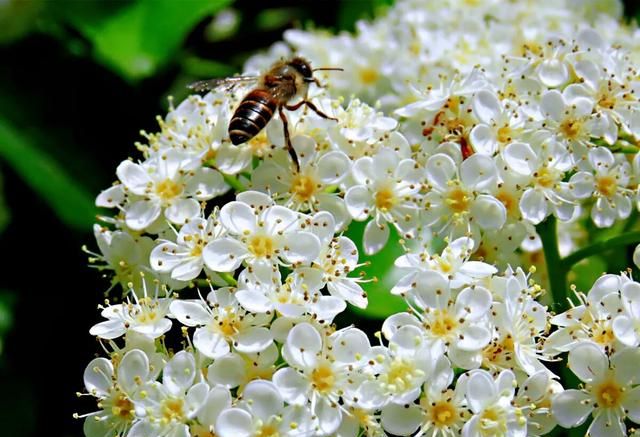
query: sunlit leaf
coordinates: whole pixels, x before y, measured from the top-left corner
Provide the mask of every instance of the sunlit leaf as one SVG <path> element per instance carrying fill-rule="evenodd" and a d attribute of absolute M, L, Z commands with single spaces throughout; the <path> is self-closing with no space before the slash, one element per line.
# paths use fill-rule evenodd
<path fill-rule="evenodd" d="M 6 161 L 41 198 L 51 207 L 60 220 L 72 227 L 83 230 L 89 230 L 95 219 L 96 210 L 92 196 L 84 190 L 82 186 L 74 181 L 56 161 L 35 146 L 28 137 L 15 129 L 4 121 L 0 119 L 0 157 Z M 35 197 L 32 201 L 36 201 Z"/>
<path fill-rule="evenodd" d="M 140 0 L 123 8 L 107 19 L 85 27 L 85 34 L 94 44 L 95 57 L 125 77 L 134 80 L 150 76 L 161 66 L 166 63 L 180 46 L 188 34 L 197 23 L 205 17 L 214 13 L 229 4 L 231 0 L 192 0 L 188 2 L 181 2 L 170 0 Z"/>
<path fill-rule="evenodd" d="M 387 244 L 383 250 L 372 256 L 365 255 L 362 243 L 365 223 L 353 221 L 345 235 L 353 240 L 358 247 L 360 255 L 360 262 L 369 262 L 370 264 L 361 268 L 366 274 L 366 278 L 374 278 L 378 280 L 361 284 L 368 295 L 368 305 L 366 309 L 362 310 L 354 307 L 352 311 L 368 317 L 381 319 L 395 313 L 404 311 L 406 307 L 404 300 L 397 296 L 392 295 L 390 291 L 402 274 L 394 265 L 394 260 L 405 252 L 398 242 L 399 237 L 393 228 Z"/>
<path fill-rule="evenodd" d="M 268 31 L 284 27 L 296 19 L 296 17 L 300 16 L 300 10 L 293 8 L 271 8 L 259 12 L 255 19 L 256 27 L 261 30 Z"/>

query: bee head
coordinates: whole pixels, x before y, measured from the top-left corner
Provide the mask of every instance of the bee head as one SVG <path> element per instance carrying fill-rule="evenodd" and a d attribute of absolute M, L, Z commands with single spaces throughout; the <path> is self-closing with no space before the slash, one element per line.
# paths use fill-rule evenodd
<path fill-rule="evenodd" d="M 309 62 L 305 59 L 301 57 L 295 57 L 287 63 L 297 71 L 306 79 L 312 78 L 313 74 L 313 71 L 311 67 Z"/>

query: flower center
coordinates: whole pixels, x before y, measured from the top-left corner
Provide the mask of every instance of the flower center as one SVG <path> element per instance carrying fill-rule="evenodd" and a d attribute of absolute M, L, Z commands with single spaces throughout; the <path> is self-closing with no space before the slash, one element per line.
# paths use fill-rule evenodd
<path fill-rule="evenodd" d="M 184 418 L 183 405 L 184 401 L 181 399 L 166 399 L 162 402 L 161 407 L 162 421 L 165 423 L 169 423 L 173 421 L 183 422 Z"/>
<path fill-rule="evenodd" d="M 326 365 L 321 365 L 313 370 L 311 377 L 311 381 L 316 390 L 321 393 L 326 394 L 332 390 L 336 382 L 336 378 L 330 366 Z"/>
<path fill-rule="evenodd" d="M 112 415 L 128 421 L 133 420 L 133 410 L 134 408 L 132 402 L 128 400 L 124 394 L 118 394 L 114 400 L 112 405 L 111 410 Z"/>
<path fill-rule="evenodd" d="M 311 177 L 298 174 L 293 179 L 290 191 L 292 193 L 301 201 L 309 201 L 313 197 L 317 190 L 317 183 Z"/>
<path fill-rule="evenodd" d="M 552 172 L 548 167 L 541 167 L 534 175 L 535 178 L 538 185 L 542 187 L 547 189 L 552 188 L 555 184 L 555 176 Z"/>
<path fill-rule="evenodd" d="M 164 180 L 156 185 L 156 193 L 161 199 L 166 200 L 170 200 L 178 196 L 182 193 L 183 189 L 182 185 L 175 182 L 169 179 Z"/>
<path fill-rule="evenodd" d="M 504 144 L 511 142 L 512 138 L 512 134 L 510 126 L 506 125 L 498 129 L 497 134 L 497 138 L 500 143 L 506 143 Z"/>
<path fill-rule="evenodd" d="M 278 429 L 274 424 L 268 423 L 261 426 L 254 435 L 256 436 L 254 437 L 276 437 L 280 436 L 280 432 L 279 434 Z"/>
<path fill-rule="evenodd" d="M 383 212 L 388 212 L 395 205 L 396 201 L 393 191 L 389 188 L 383 188 L 375 193 L 375 202 L 377 209 Z"/>
<path fill-rule="evenodd" d="M 247 143 L 251 149 L 253 155 L 259 157 L 263 157 L 266 151 L 268 151 L 271 145 L 271 143 L 268 138 L 265 130 L 263 128 L 257 135 L 250 139 Z"/>
<path fill-rule="evenodd" d="M 360 79 L 363 84 L 367 85 L 371 85 L 375 83 L 378 79 L 379 75 L 377 70 L 373 68 L 362 68 L 364 69 L 360 69 L 359 74 Z"/>
<path fill-rule="evenodd" d="M 518 200 L 513 196 L 513 194 L 505 189 L 497 191 L 496 198 L 504 205 L 508 215 L 513 216 L 519 212 Z"/>
<path fill-rule="evenodd" d="M 582 130 L 582 123 L 580 120 L 569 118 L 562 122 L 559 129 L 562 134 L 568 139 L 576 139 L 580 134 Z"/>
<path fill-rule="evenodd" d="M 219 332 L 223 334 L 227 338 L 235 335 L 239 332 L 241 327 L 239 319 L 234 312 L 228 312 L 217 324 Z"/>
<path fill-rule="evenodd" d="M 433 320 L 430 325 L 430 329 L 432 333 L 436 336 L 441 338 L 445 338 L 449 336 L 452 332 L 457 327 L 458 323 L 455 318 L 450 315 L 446 309 L 438 309 L 433 312 Z"/>
<path fill-rule="evenodd" d="M 416 380 L 421 380 L 424 373 L 414 367 L 411 362 L 406 361 L 401 358 L 395 358 L 389 367 L 387 372 L 380 375 L 380 382 L 385 386 L 387 390 L 393 393 L 401 393 L 414 386 Z"/>
<path fill-rule="evenodd" d="M 480 417 L 480 431 L 482 435 L 492 436 L 499 435 L 507 435 L 507 423 L 504 412 L 505 411 L 498 407 L 489 407 L 483 411 Z"/>
<path fill-rule="evenodd" d="M 467 192 L 460 188 L 456 187 L 449 192 L 446 199 L 446 202 L 451 210 L 458 214 L 468 211 L 469 207 L 470 199 Z"/>
<path fill-rule="evenodd" d="M 619 406 L 621 402 L 624 393 L 622 387 L 613 380 L 609 379 L 597 386 L 595 390 L 596 398 L 599 406 L 605 408 L 614 408 Z"/>
<path fill-rule="evenodd" d="M 603 196 L 608 197 L 612 197 L 616 193 L 617 185 L 615 178 L 611 176 L 604 176 L 596 178 L 596 187 L 598 192 Z"/>
<path fill-rule="evenodd" d="M 274 252 L 274 247 L 273 240 L 269 237 L 262 235 L 252 237 L 248 246 L 249 251 L 257 258 L 269 258 L 273 256 Z"/>
<path fill-rule="evenodd" d="M 457 412 L 455 407 L 451 403 L 447 401 L 440 401 L 435 404 L 431 409 L 431 420 L 437 427 L 442 428 L 447 427 L 452 425 L 456 419 Z"/>

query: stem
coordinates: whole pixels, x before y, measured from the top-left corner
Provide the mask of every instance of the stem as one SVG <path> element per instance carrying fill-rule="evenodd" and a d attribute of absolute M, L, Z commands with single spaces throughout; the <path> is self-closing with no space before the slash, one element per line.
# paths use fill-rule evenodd
<path fill-rule="evenodd" d="M 229 273 L 223 273 L 217 272 L 218 275 L 226 282 L 231 286 L 237 286 L 237 280 Z"/>
<path fill-rule="evenodd" d="M 234 189 L 236 193 L 246 191 L 246 188 L 238 178 L 234 176 L 223 174 L 224 181 Z"/>
<path fill-rule="evenodd" d="M 550 290 L 553 301 L 561 313 L 567 308 L 567 293 L 566 278 L 568 270 L 565 263 L 562 262 L 558 248 L 558 243 L 556 227 L 556 218 L 551 214 L 546 220 L 539 224 L 536 228 L 539 235 L 542 241 L 544 254 L 546 263 Z"/>
<path fill-rule="evenodd" d="M 594 243 L 577 251 L 562 259 L 562 264 L 564 269 L 567 270 L 572 266 L 582 260 L 589 257 L 603 252 L 610 249 L 621 246 L 627 246 L 640 243 L 640 231 L 634 231 Z"/>

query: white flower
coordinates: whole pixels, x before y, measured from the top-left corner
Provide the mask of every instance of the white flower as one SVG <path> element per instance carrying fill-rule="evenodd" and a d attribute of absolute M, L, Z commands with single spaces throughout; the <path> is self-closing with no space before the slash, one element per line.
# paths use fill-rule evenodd
<path fill-rule="evenodd" d="M 172 323 L 168 318 L 169 307 L 173 299 L 169 297 L 159 297 L 160 286 L 156 285 L 155 296 L 148 296 L 146 286 L 143 282 L 143 296 L 139 297 L 133 288 L 130 293 L 133 299 L 127 296 L 127 303 L 110 305 L 102 310 L 101 315 L 109 320 L 93 325 L 89 334 L 105 339 L 116 339 L 129 331 L 133 331 L 154 338 L 159 337 L 171 329 Z"/>
<path fill-rule="evenodd" d="M 231 352 L 223 356 L 216 358 L 212 364 L 207 368 L 207 380 L 212 387 L 218 385 L 231 389 L 238 387 L 241 389 L 252 380 L 259 379 L 271 379 L 276 370 L 275 364 L 279 357 L 279 348 L 273 343 L 262 351 L 254 353 L 247 353 Z"/>
<path fill-rule="evenodd" d="M 274 374 L 273 381 L 287 403 L 298 405 L 304 405 L 310 401 L 312 412 L 318 421 L 317 435 L 327 435 L 337 431 L 342 419 L 342 412 L 339 406 L 340 398 L 356 398 L 356 390 L 364 377 L 361 373 L 361 368 L 366 366 L 370 351 L 369 341 L 363 332 L 354 328 L 348 328 L 337 332 L 327 338 L 323 338 L 316 328 L 306 323 L 301 323 L 292 328 L 282 349 L 283 358 L 291 367 L 282 368 Z"/>
<path fill-rule="evenodd" d="M 497 272 L 495 266 L 479 261 L 473 261 L 469 260 L 474 244 L 473 239 L 462 237 L 455 240 L 445 247 L 440 255 L 432 255 L 425 251 L 421 253 L 409 253 L 396 259 L 395 264 L 398 268 L 410 270 L 408 274 L 401 278 L 391 291 L 394 294 L 404 294 L 411 289 L 417 275 L 421 272 L 435 271 L 448 278 L 451 289 L 458 289 L 466 285 L 471 285 L 480 279 L 488 277 Z"/>
<path fill-rule="evenodd" d="M 353 168 L 353 177 L 357 185 L 348 189 L 345 195 L 345 203 L 349 212 L 354 219 L 362 221 L 371 216 L 373 220 L 369 221 L 365 229 L 363 243 L 366 253 L 370 255 L 379 252 L 385 245 L 389 236 L 389 229 L 387 223 L 394 224 L 403 237 L 411 237 L 417 225 L 418 207 L 418 193 L 422 185 L 423 176 L 415 161 L 411 159 L 401 159 L 395 151 L 387 148 L 382 148 L 372 157 L 362 157 L 355 162 Z"/>
<path fill-rule="evenodd" d="M 536 151 L 527 143 L 511 143 L 506 147 L 503 155 L 506 163 L 512 171 L 529 178 L 528 187 L 523 194 L 519 204 L 523 217 L 535 225 L 542 222 L 551 212 L 561 220 L 567 221 L 574 216 L 576 208 L 569 189 L 568 183 L 562 181 L 565 173 L 571 168 L 572 164 L 570 157 L 564 146 L 556 141 L 551 140 L 536 144 Z"/>
<path fill-rule="evenodd" d="M 207 357 L 215 359 L 227 354 L 231 351 L 230 344 L 237 350 L 241 352 L 252 353 L 263 351 L 271 345 L 273 340 L 269 331 L 265 326 L 273 316 L 264 314 L 260 315 L 249 313 L 239 305 L 231 289 L 225 288 L 220 288 L 209 293 L 206 302 L 202 300 L 175 300 L 170 307 L 170 313 L 183 324 L 190 327 L 198 327 L 195 331 L 193 338 L 193 344 L 201 353 Z"/>
<path fill-rule="evenodd" d="M 200 213 L 199 201 L 211 199 L 224 193 L 229 189 L 219 172 L 213 169 L 201 167 L 199 159 L 195 159 L 183 152 L 176 150 L 170 150 L 156 154 L 142 164 L 136 164 L 130 161 L 123 161 L 118 167 L 116 172 L 120 180 L 128 191 L 135 195 L 131 203 L 125 206 L 125 222 L 130 229 L 137 230 L 143 230 L 151 225 L 164 212 L 166 219 L 175 224 L 181 225 Z"/>
<path fill-rule="evenodd" d="M 393 403 L 384 407 L 382 411 L 382 423 L 385 429 L 393 434 L 402 435 L 412 434 L 415 430 L 419 428 L 421 435 L 432 437 L 447 437 L 459 432 L 470 416 L 466 403 L 463 384 L 458 385 L 452 390 L 448 388 L 452 382 L 454 377 L 453 370 L 447 358 L 443 356 L 439 358 L 434 367 L 433 373 L 429 379 L 424 385 L 422 394 L 418 404 L 401 405 Z"/>
<path fill-rule="evenodd" d="M 617 160 L 610 150 L 604 147 L 589 149 L 588 160 L 592 171 L 581 171 L 573 175 L 569 181 L 572 194 L 579 199 L 595 197 L 596 201 L 591 210 L 591 218 L 598 227 L 611 227 L 615 220 L 626 219 L 630 214 L 632 209 L 631 198 L 633 192 L 626 187 L 629 183 L 631 169 L 628 162 L 621 160 Z"/>
<path fill-rule="evenodd" d="M 558 424 L 551 412 L 551 402 L 555 395 L 563 391 L 563 388 L 558 381 L 550 379 L 550 372 L 544 371 L 540 371 L 529 377 L 520 384 L 517 395 L 515 399 L 515 404 L 527 415 L 527 435 L 534 436 L 546 435 Z"/>
<path fill-rule="evenodd" d="M 494 371 L 505 369 L 511 369 L 518 375 L 521 370 L 529 376 L 541 371 L 550 372 L 539 360 L 549 359 L 548 355 L 543 354 L 539 342 L 546 332 L 549 316 L 545 307 L 533 299 L 530 289 L 529 277 L 519 268 L 516 273 L 507 276 L 504 284 L 504 289 L 500 291 L 502 301 L 494 303 L 492 307 L 492 321 L 494 325 L 494 334 L 491 344 L 483 351 L 484 357 L 484 365 Z"/>
<path fill-rule="evenodd" d="M 640 388 L 637 384 L 639 375 L 637 369 L 637 364 L 640 357 L 640 348 L 626 348 L 608 358 L 597 345 L 590 342 L 583 342 L 569 352 L 568 364 L 572 371 L 586 385 L 580 390 L 567 390 L 557 395 L 552 401 L 552 411 L 559 424 L 565 427 L 575 427 L 585 422 L 589 415 L 593 415 L 594 419 L 587 432 L 593 437 L 620 436 L 626 435 L 625 419 L 640 424 Z"/>
<path fill-rule="evenodd" d="M 488 290 L 479 286 L 465 288 L 456 295 L 452 295 L 447 279 L 439 273 L 431 271 L 417 273 L 411 288 L 407 293 L 406 299 L 419 307 L 414 311 L 420 322 L 415 325 L 423 327 L 424 331 L 423 335 L 430 342 L 434 342 L 438 347 L 446 350 L 449 357 L 455 365 L 466 369 L 477 367 L 481 359 L 480 352 L 491 340 L 491 333 L 487 316 L 492 303 L 492 297 Z M 394 316 L 390 316 L 385 323 L 392 323 L 400 313 Z"/>
<path fill-rule="evenodd" d="M 134 403 L 137 409 L 144 411 L 144 417 L 131 427 L 128 436 L 133 437 L 150 437 L 162 435 L 169 435 L 177 437 L 189 437 L 189 431 L 188 422 L 195 418 L 206 404 L 210 391 L 208 384 L 204 382 L 198 382 L 195 360 L 192 354 L 181 350 L 166 364 L 163 370 L 162 383 L 155 381 L 149 382 L 143 386 L 134 398 Z"/>
<path fill-rule="evenodd" d="M 84 382 L 87 392 L 98 399 L 100 410 L 86 416 L 84 428 L 85 434 L 89 437 L 103 436 L 109 433 L 120 434 L 124 435 L 137 418 L 132 398 L 143 384 L 149 381 L 153 376 L 149 369 L 149 361 L 145 353 L 136 349 L 128 352 L 123 356 L 116 369 L 114 369 L 112 362 L 104 358 L 97 358 L 91 361 L 87 366 L 84 373 Z"/>
<path fill-rule="evenodd" d="M 235 407 L 226 409 L 221 412 L 217 420 L 216 433 L 222 437 L 238 437 L 269 436 L 273 435 L 293 437 L 297 436 L 312 435 L 316 425 L 316 420 L 309 409 L 295 405 L 285 406 L 284 399 L 272 381 L 256 380 L 251 382 L 244 388 L 240 402 Z"/>
<path fill-rule="evenodd" d="M 631 347 L 637 347 L 640 343 L 640 284 L 634 281 L 625 282 L 621 287 L 620 292 L 622 311 L 614 315 L 614 319 L 611 328 L 616 338 L 625 345 Z"/>
<path fill-rule="evenodd" d="M 320 244 L 316 236 L 309 232 L 303 231 L 300 227 L 303 220 L 303 216 L 285 207 L 277 205 L 260 205 L 263 209 L 253 208 L 248 204 L 241 201 L 234 201 L 224 205 L 220 211 L 220 222 L 228 234 L 211 242 L 204 248 L 203 259 L 209 269 L 219 272 L 231 272 L 237 269 L 243 261 L 250 265 L 257 263 L 275 264 L 280 263 L 308 265 L 316 258 L 320 250 Z M 263 193 L 245 192 L 245 196 L 255 196 L 262 200 Z"/>
<path fill-rule="evenodd" d="M 318 146 L 311 137 L 299 135 L 292 138 L 292 143 L 299 159 L 300 167 L 299 171 L 291 171 L 291 162 L 286 152 L 278 150 L 272 156 L 252 172 L 252 187 L 257 190 L 267 192 L 279 203 L 295 211 L 305 212 L 330 211 L 336 219 L 338 228 L 342 229 L 350 220 L 344 201 L 333 189 L 350 173 L 351 161 L 344 152 L 333 150 L 318 152 Z"/>
<path fill-rule="evenodd" d="M 506 210 L 504 205 L 491 194 L 497 187 L 497 170 L 494 160 L 486 155 L 475 154 L 464 160 L 459 168 L 453 159 L 447 155 L 439 153 L 430 157 L 426 165 L 426 171 L 427 179 L 430 189 L 424 197 L 424 207 L 422 219 L 426 225 L 430 226 L 439 234 L 445 236 L 459 237 L 465 235 L 479 235 L 479 229 L 499 229 L 506 222 Z"/>
<path fill-rule="evenodd" d="M 207 220 L 200 218 L 194 218 L 182 227 L 178 233 L 176 242 L 166 241 L 162 242 L 153 249 L 150 256 L 150 264 L 154 270 L 164 273 L 170 273 L 172 278 L 181 281 L 189 281 L 198 277 L 204 265 L 203 256 L 203 249 L 209 243 L 222 235 L 223 230 L 217 219 L 217 211 L 214 211 Z"/>
<path fill-rule="evenodd" d="M 527 420 L 521 409 L 512 404 L 515 392 L 515 376 L 510 370 L 503 370 L 494 380 L 488 372 L 483 370 L 475 370 L 468 373 L 468 378 L 465 382 L 466 398 L 469 408 L 473 414 L 469 421 L 463 427 L 462 436 L 467 437 L 494 436 L 499 435 L 507 437 L 526 437 Z"/>

